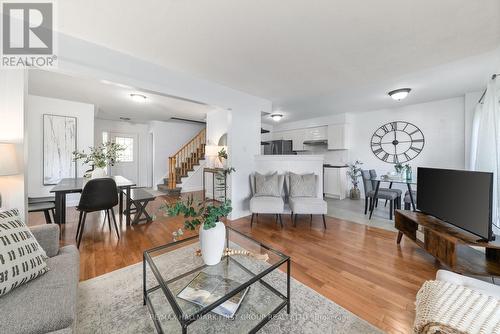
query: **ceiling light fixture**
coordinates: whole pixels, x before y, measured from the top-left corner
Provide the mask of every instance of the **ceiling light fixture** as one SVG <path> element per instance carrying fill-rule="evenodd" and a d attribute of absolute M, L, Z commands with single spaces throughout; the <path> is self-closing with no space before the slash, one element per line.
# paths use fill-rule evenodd
<path fill-rule="evenodd" d="M 129 121 L 132 119 L 128 117 L 120 117 L 119 116 L 120 120 L 125 121 Z"/>
<path fill-rule="evenodd" d="M 388 92 L 388 95 L 393 99 L 397 101 L 399 101 L 405 99 L 408 95 L 411 90 L 410 88 L 402 88 L 400 89 L 399 89 Z"/>
<path fill-rule="evenodd" d="M 146 101 L 147 97 L 143 95 L 139 94 L 130 94 L 130 98 L 131 97 L 133 101 L 140 103 L 144 103 Z"/>
<path fill-rule="evenodd" d="M 273 120 L 277 122 L 281 120 L 283 116 L 284 115 L 277 113 L 273 113 L 275 114 L 271 114 L 270 116 Z"/>

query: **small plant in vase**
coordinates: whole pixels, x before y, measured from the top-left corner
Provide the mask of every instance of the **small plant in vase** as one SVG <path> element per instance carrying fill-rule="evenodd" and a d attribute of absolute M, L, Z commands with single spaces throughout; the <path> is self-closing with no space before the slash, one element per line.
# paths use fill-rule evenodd
<path fill-rule="evenodd" d="M 202 257 L 206 265 L 214 265 L 220 262 L 222 256 L 224 251 L 224 247 L 226 231 L 225 226 L 219 219 L 226 217 L 232 212 L 231 202 L 228 200 L 223 202 L 218 205 L 214 204 L 199 203 L 195 206 L 193 197 L 191 196 L 185 201 L 179 201 L 172 205 L 164 204 L 160 208 L 165 214 L 171 217 L 182 215 L 185 219 L 184 224 L 184 229 L 195 230 L 199 225 L 199 235 Z M 183 230 L 180 229 L 172 233 L 175 240 L 183 234 Z"/>
<path fill-rule="evenodd" d="M 86 153 L 83 151 L 73 151 L 73 161 L 83 160 L 82 164 L 88 164 L 92 165 L 93 169 L 85 174 L 87 178 L 89 173 L 91 178 L 105 177 L 107 175 L 106 170 L 106 166 L 114 166 L 119 156 L 119 152 L 120 152 L 126 149 L 123 146 L 112 142 L 107 142 L 94 147 L 90 147 L 90 153 Z"/>
<path fill-rule="evenodd" d="M 220 151 L 218 151 L 218 155 L 217 156 L 219 161 L 224 168 L 226 162 L 228 158 L 228 155 L 226 150 L 225 147 L 222 147 Z"/>
<path fill-rule="evenodd" d="M 394 168 L 396 172 L 398 175 L 402 175 L 403 170 L 404 172 L 405 167 L 400 163 L 396 163 L 394 166 Z"/>
<path fill-rule="evenodd" d="M 361 168 L 362 162 L 358 160 L 357 160 L 353 163 L 347 164 L 348 168 L 347 175 L 348 175 L 351 181 L 353 187 L 350 190 L 350 198 L 353 199 L 360 199 L 360 190 L 358 186 L 359 182 L 358 180 L 361 175 Z"/>
<path fill-rule="evenodd" d="M 404 167 L 404 171 L 405 177 L 407 180 L 411 180 L 412 178 L 412 170 L 411 165 L 407 164 Z"/>

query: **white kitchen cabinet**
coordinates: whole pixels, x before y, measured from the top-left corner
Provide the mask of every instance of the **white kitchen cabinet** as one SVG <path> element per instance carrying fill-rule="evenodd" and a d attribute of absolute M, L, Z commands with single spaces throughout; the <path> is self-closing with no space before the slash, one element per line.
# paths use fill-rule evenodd
<path fill-rule="evenodd" d="M 303 143 L 305 139 L 305 133 L 304 129 L 291 130 L 292 136 L 293 151 L 304 151 L 304 147 Z"/>
<path fill-rule="evenodd" d="M 309 128 L 304 129 L 305 135 L 305 140 L 309 141 L 314 140 L 327 140 L 327 126 L 323 126 L 319 127 L 315 127 Z"/>
<path fill-rule="evenodd" d="M 328 126 L 327 134 L 328 138 L 328 150 L 342 150 L 349 149 L 349 129 L 348 124 L 332 124 Z"/>
<path fill-rule="evenodd" d="M 343 200 L 347 195 L 347 174 L 346 176 L 347 169 L 343 167 L 337 168 L 325 167 L 324 170 L 324 196 Z"/>

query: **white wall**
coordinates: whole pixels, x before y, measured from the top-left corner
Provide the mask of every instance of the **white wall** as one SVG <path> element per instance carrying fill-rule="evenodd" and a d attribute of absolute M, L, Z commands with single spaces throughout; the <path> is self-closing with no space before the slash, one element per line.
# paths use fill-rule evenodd
<path fill-rule="evenodd" d="M 274 127 L 273 131 L 286 130 L 325 125 L 342 122 L 350 124 L 350 149 L 346 151 L 328 151 L 318 148 L 314 151 L 304 152 L 300 154 L 324 154 L 326 163 L 339 163 L 360 160 L 364 163 L 363 168 L 370 169 L 376 169 L 378 174 L 381 175 L 393 170 L 393 164 L 386 163 L 378 159 L 372 152 L 370 146 L 370 140 L 375 130 L 382 125 L 391 121 L 398 120 L 411 122 L 420 128 L 424 134 L 426 140 L 424 149 L 420 155 L 409 163 L 415 172 L 417 167 L 421 166 L 462 169 L 467 168 L 466 159 L 470 134 L 471 111 L 479 98 L 480 93 L 476 92 L 461 97 L 405 106 L 404 107 L 344 114 L 310 119 L 294 122 L 281 124 Z"/>
<path fill-rule="evenodd" d="M 249 107 L 240 109 L 239 112 L 232 111 L 230 115 L 230 119 L 228 135 L 228 159 L 229 166 L 233 167 L 237 170 L 231 174 L 230 181 L 231 189 L 230 189 L 233 211 L 230 217 L 232 219 L 236 219 L 250 214 L 249 207 L 249 201 L 251 194 L 249 179 L 249 175 L 255 171 L 255 163 L 254 156 L 260 154 L 260 143 L 261 113 L 259 109 Z"/>
<path fill-rule="evenodd" d="M 27 81 L 26 72 L 22 70 L 16 70 L 9 69 L 0 71 L 0 142 L 6 142 L 15 143 L 18 155 L 18 160 L 20 168 L 20 174 L 11 176 L 0 176 L 0 192 L 2 196 L 2 209 L 6 209 L 15 208 L 19 209 L 22 217 L 24 220 L 26 208 L 26 184 L 24 170 L 24 163 L 26 159 L 25 133 L 25 122 L 24 118 L 25 98 L 27 91 Z"/>
<path fill-rule="evenodd" d="M 237 130 L 242 137 L 233 140 L 232 147 L 237 153 L 232 156 L 232 164 L 236 167 L 241 166 L 240 172 L 232 176 L 233 186 L 233 191 L 237 192 L 233 202 L 233 218 L 249 213 L 241 208 L 249 203 L 243 203 L 240 196 L 247 196 L 250 191 L 248 180 L 249 169 L 253 168 L 253 156 L 259 153 L 260 145 L 260 112 L 271 112 L 272 105 L 270 101 L 221 85 L 167 69 L 167 68 L 144 61 L 125 54 L 72 37 L 58 33 L 59 49 L 59 65 L 57 71 L 71 75 L 111 81 L 134 87 L 158 92 L 201 102 L 225 110 L 231 109 L 233 116 L 232 126 Z M 162 161 L 154 161 L 154 179 L 156 183 L 166 174 L 168 156 L 166 153 Z"/>
<path fill-rule="evenodd" d="M 311 155 L 303 157 L 299 157 L 295 155 L 260 155 L 255 157 L 255 171 L 263 174 L 267 174 L 277 172 L 280 174 L 291 172 L 298 174 L 303 174 L 314 173 L 317 177 L 317 186 L 316 190 L 317 192 L 316 196 L 319 198 L 323 198 L 323 171 L 324 157 L 321 155 Z"/>
<path fill-rule="evenodd" d="M 26 116 L 28 152 L 28 196 L 33 197 L 50 196 L 50 189 L 54 186 L 43 186 L 43 114 L 47 114 L 77 117 L 77 149 L 89 152 L 89 147 L 94 146 L 94 105 L 66 100 L 44 97 L 32 95 L 28 95 L 27 102 Z M 67 197 L 67 205 L 70 206 L 76 205 L 79 197 L 76 193 Z M 83 166 L 81 162 L 77 162 L 77 174 L 80 178 L 88 168 L 88 166 Z"/>
<path fill-rule="evenodd" d="M 412 123 L 421 129 L 425 137 L 425 145 L 422 152 L 414 159 L 409 162 L 415 173 L 417 167 L 435 167 L 461 169 L 465 168 L 464 151 L 465 132 L 464 111 L 464 97 L 456 98 L 406 106 L 405 107 L 350 114 L 348 119 L 351 126 L 351 140 L 352 148 L 349 152 L 350 160 L 361 160 L 364 164 L 363 168 L 370 169 L 376 169 L 379 175 L 395 170 L 392 164 L 383 162 L 372 153 L 370 145 L 371 138 L 375 130 L 382 125 L 391 121 L 400 120 Z"/>
<path fill-rule="evenodd" d="M 204 126 L 203 124 L 190 123 L 184 122 L 170 122 L 152 121 L 149 126 L 149 130 L 153 135 L 153 188 L 158 184 L 163 184 L 163 178 L 168 177 L 168 158 L 176 153 L 179 149 L 199 132 Z"/>
<path fill-rule="evenodd" d="M 102 133 L 105 132 L 133 135 L 137 137 L 137 142 L 134 149 L 137 150 L 137 179 L 135 180 L 138 186 L 153 187 L 152 174 L 152 155 L 153 155 L 151 138 L 148 124 L 98 119 L 95 119 L 94 145 L 98 145 L 102 143 Z"/>

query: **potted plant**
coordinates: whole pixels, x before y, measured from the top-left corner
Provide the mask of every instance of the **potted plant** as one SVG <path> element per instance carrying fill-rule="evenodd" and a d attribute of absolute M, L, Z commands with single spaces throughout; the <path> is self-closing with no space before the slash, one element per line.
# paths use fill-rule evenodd
<path fill-rule="evenodd" d="M 412 178 L 412 170 L 411 165 L 407 164 L 404 167 L 405 178 L 408 180 L 411 180 Z"/>
<path fill-rule="evenodd" d="M 73 151 L 73 161 L 83 160 L 83 164 L 91 164 L 93 168 L 90 174 L 90 177 L 93 178 L 105 177 L 107 175 L 106 168 L 108 166 L 114 166 L 118 158 L 119 152 L 123 151 L 126 148 L 121 145 L 111 142 L 107 142 L 94 147 L 90 147 L 90 153 L 86 153 L 83 151 Z"/>
<path fill-rule="evenodd" d="M 226 147 L 222 147 L 220 151 L 218 151 L 218 158 L 221 164 L 224 165 L 224 163 L 228 158 L 227 152 L 225 148 Z"/>
<path fill-rule="evenodd" d="M 181 215 L 185 218 L 184 229 L 195 230 L 199 225 L 199 235 L 201 252 L 204 263 L 208 265 L 215 265 L 219 263 L 223 254 L 226 232 L 225 225 L 219 220 L 224 217 L 227 217 L 232 210 L 231 203 L 229 200 L 223 202 L 219 204 L 212 204 L 200 203 L 195 206 L 192 195 L 185 201 L 179 201 L 172 205 L 164 204 L 159 208 L 167 215 L 172 217 Z M 173 233 L 174 240 L 184 232 L 180 229 Z"/>
<path fill-rule="evenodd" d="M 362 170 L 360 166 L 363 164 L 361 161 L 357 160 L 353 163 L 348 164 L 348 169 L 347 174 L 350 178 L 351 182 L 353 186 L 350 190 L 350 198 L 353 199 L 360 199 L 360 190 L 358 186 L 359 181 L 358 180 L 358 179 L 361 174 L 361 170 Z"/>

